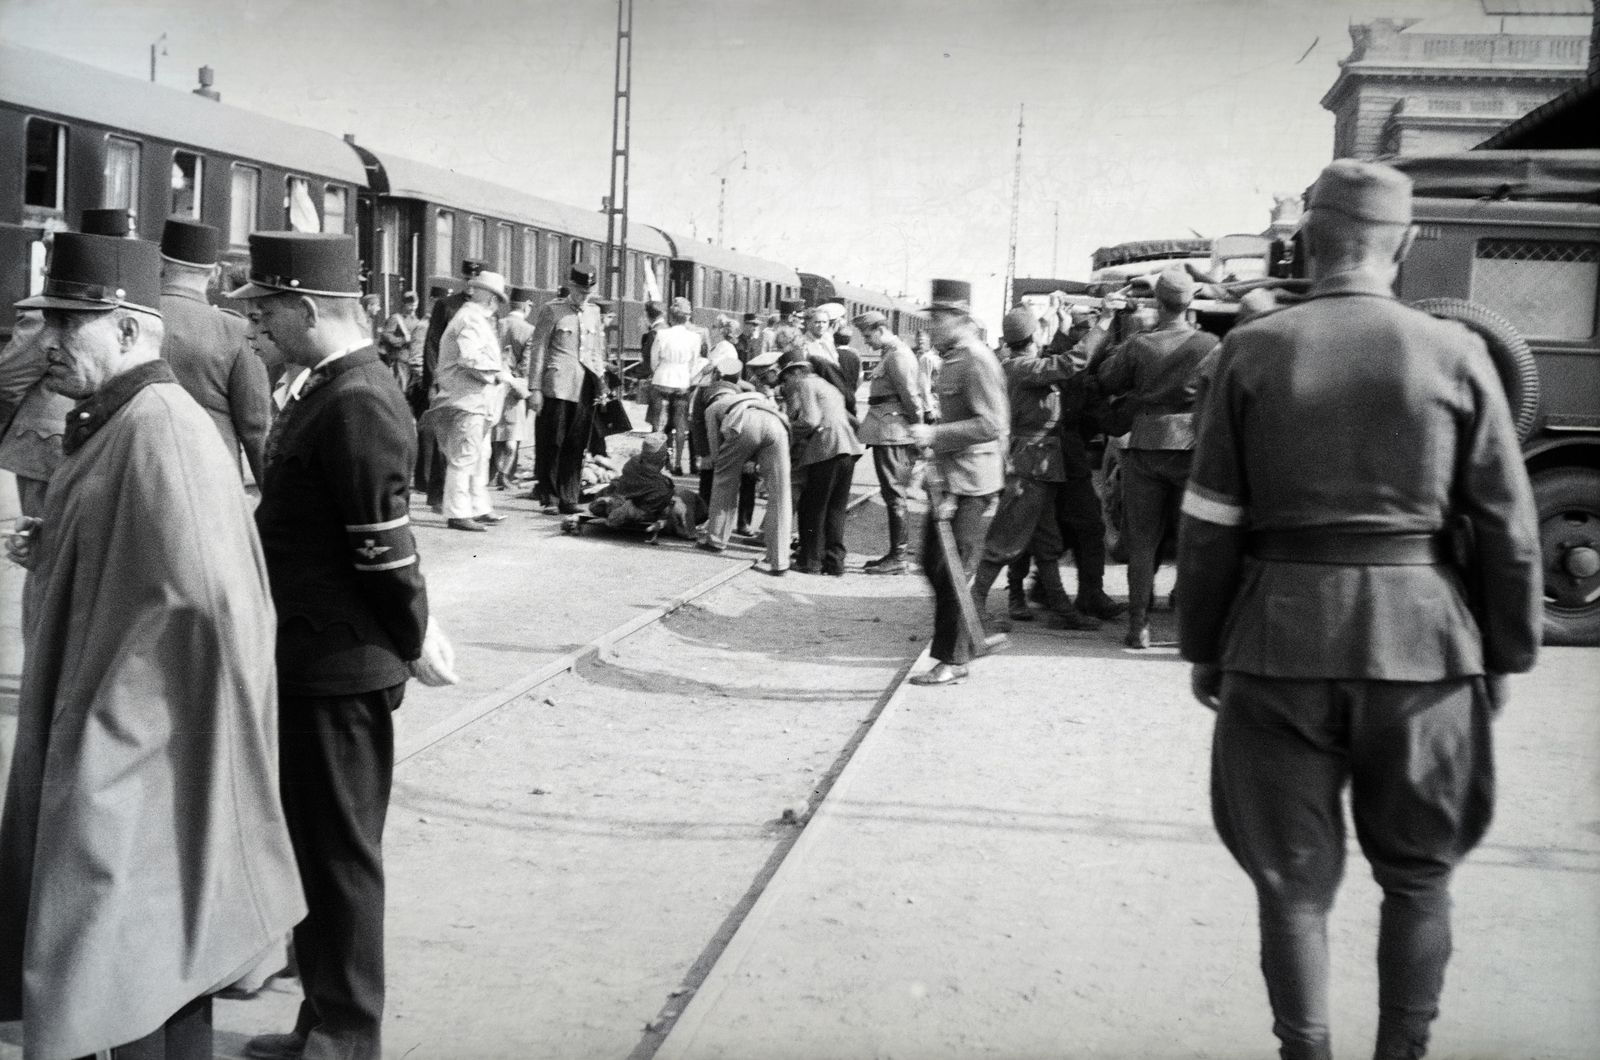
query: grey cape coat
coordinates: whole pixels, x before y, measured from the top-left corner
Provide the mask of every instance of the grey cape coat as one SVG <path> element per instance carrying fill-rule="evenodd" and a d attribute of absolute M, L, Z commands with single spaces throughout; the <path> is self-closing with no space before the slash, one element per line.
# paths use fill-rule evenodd
<path fill-rule="evenodd" d="M 25 598 L 25 648 L 16 748 L 0 830 L 0 1020 L 24 1019 L 25 1054 L 32 1060 L 69 1060 L 135 1040 L 153 1031 L 186 1002 L 255 974 L 306 910 L 279 798 L 274 617 L 261 550 L 237 467 L 209 417 L 178 384 L 165 362 L 154 361 L 117 377 L 69 414 L 65 459 L 52 478 Z"/>

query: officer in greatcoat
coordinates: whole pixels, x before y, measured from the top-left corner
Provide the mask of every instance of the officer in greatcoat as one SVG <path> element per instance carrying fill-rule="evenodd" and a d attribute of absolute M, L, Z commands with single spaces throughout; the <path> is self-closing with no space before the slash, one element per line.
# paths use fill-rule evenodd
<path fill-rule="evenodd" d="M 70 401 L 61 455 L 38 518 L 22 521 L 8 546 L 11 558 L 29 568 L 16 750 L 0 827 L 0 1020 L 23 1020 L 23 1055 L 41 1060 L 68 1060 L 107 1051 L 118 1057 L 211 1060 L 211 995 L 229 986 L 251 991 L 284 965 L 283 936 L 305 913 L 279 792 L 272 608 L 262 554 L 234 454 L 226 451 L 214 425 L 161 358 L 160 257 L 152 243 L 63 232 L 57 235 L 43 293 L 18 305 L 42 313 L 47 385 Z"/>
<path fill-rule="evenodd" d="M 263 473 L 262 453 L 271 418 L 270 386 L 265 365 L 245 343 L 245 321 L 241 314 L 212 305 L 206 295 L 218 271 L 218 229 L 195 221 L 175 218 L 166 221 L 161 242 L 162 274 L 161 307 L 166 327 L 161 353 L 186 391 L 204 408 L 221 433 L 227 450 L 236 456 L 241 451 L 253 477 L 258 484 Z"/>
<path fill-rule="evenodd" d="M 1284 1060 L 1330 1058 L 1326 919 L 1342 874 L 1345 852 L 1341 793 L 1347 784 L 1359 842 L 1384 893 L 1379 931 L 1377 1060 L 1424 1056 L 1451 947 L 1448 880 L 1489 824 L 1494 789 L 1489 722 L 1504 699 L 1504 675 L 1532 668 L 1541 633 L 1541 556 L 1534 504 L 1504 392 L 1482 341 L 1461 327 L 1397 303 L 1392 286 L 1411 237 L 1411 181 L 1386 165 L 1339 159 L 1314 184 L 1303 232 L 1313 283 L 1309 301 L 1262 315 L 1228 333 L 1205 401 L 1180 533 L 1178 614 L 1181 653 L 1192 662 L 1195 695 L 1216 711 L 1211 798 L 1218 834 L 1257 887 L 1262 966 Z"/>
<path fill-rule="evenodd" d="M 910 429 L 914 441 L 933 452 L 927 476 L 930 504 L 922 548 L 922 565 L 935 593 L 935 631 L 930 651 L 937 665 L 911 678 L 914 684 L 943 685 L 965 677 L 972 647 L 961 630 L 959 594 L 968 592 L 965 567 L 975 563 L 984 540 L 984 513 L 1003 485 L 1009 414 L 1003 374 L 995 355 L 980 340 L 979 326 L 970 315 L 971 285 L 964 281 L 937 279 L 932 282 L 931 315 L 933 340 L 943 359 L 936 392 L 941 415 L 937 425 L 916 424 Z M 949 520 L 963 569 L 951 569 L 938 542 L 936 520 Z"/>
<path fill-rule="evenodd" d="M 415 435 L 409 408 L 375 348 L 359 305 L 356 239 L 332 233 L 252 233 L 250 282 L 230 295 L 247 306 L 252 331 L 273 342 L 287 359 L 311 370 L 296 382 L 268 437 L 258 523 L 276 609 L 283 800 L 309 911 L 294 933 L 304 998 L 294 1031 L 253 1039 L 250 1056 L 377 1060 L 384 995 L 382 834 L 393 769 L 393 711 L 400 706 L 410 676 L 432 685 L 454 682 L 450 644 L 431 616 L 408 513 Z"/>
<path fill-rule="evenodd" d="M 581 470 L 593 428 L 595 409 L 604 376 L 604 336 L 600 308 L 591 301 L 596 275 L 594 267 L 580 263 L 571 266 L 567 295 L 546 304 L 541 310 L 532 341 L 532 353 L 527 376 L 529 409 L 537 415 L 535 426 L 535 471 L 538 480 L 534 495 L 543 504 L 554 502 L 561 514 L 576 514 L 581 498 Z"/>

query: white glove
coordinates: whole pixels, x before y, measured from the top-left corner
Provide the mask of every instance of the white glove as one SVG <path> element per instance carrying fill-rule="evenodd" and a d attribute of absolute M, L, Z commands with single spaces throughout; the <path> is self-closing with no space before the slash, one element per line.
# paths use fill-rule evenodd
<path fill-rule="evenodd" d="M 406 664 L 411 675 L 425 685 L 435 687 L 458 684 L 459 678 L 454 669 L 454 652 L 452 644 L 434 618 L 430 615 L 425 633 L 421 657 Z"/>

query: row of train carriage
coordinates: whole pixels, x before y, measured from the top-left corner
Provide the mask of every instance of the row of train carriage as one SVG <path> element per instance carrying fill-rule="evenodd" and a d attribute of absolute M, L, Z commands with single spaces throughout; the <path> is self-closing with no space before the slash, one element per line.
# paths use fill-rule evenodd
<path fill-rule="evenodd" d="M 168 216 L 190 217 L 216 227 L 223 233 L 225 270 L 238 280 L 246 269 L 250 232 L 279 230 L 342 232 L 358 236 L 366 289 L 382 297 L 386 313 L 406 290 L 416 290 L 424 305 L 459 286 L 462 259 L 481 259 L 513 284 L 534 289 L 540 303 L 555 297 L 571 264 L 585 261 L 605 273 L 607 216 L 362 146 L 324 133 L 27 48 L 0 41 L 0 157 L 13 160 L 0 165 L 0 336 L 12 329 L 14 301 L 36 291 L 41 283 L 48 233 L 75 226 L 85 208 L 128 208 L 139 237 L 156 241 Z M 927 326 L 921 308 L 883 293 L 841 285 L 785 265 L 632 222 L 616 305 L 626 358 L 637 357 L 645 300 L 686 296 L 695 307 L 695 322 L 710 327 L 719 315 L 770 314 L 785 300 L 844 300 L 853 315 L 872 307 L 884 312 L 907 342 Z"/>

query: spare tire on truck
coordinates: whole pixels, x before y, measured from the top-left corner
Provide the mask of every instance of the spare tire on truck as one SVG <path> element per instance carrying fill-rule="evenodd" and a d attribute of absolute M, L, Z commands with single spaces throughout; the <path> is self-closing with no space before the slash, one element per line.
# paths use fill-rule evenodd
<path fill-rule="evenodd" d="M 1500 314 L 1478 303 L 1459 298 L 1430 298 L 1413 302 L 1412 306 L 1437 318 L 1461 323 L 1483 338 L 1507 395 L 1519 443 L 1526 441 L 1537 422 L 1540 398 L 1539 375 L 1531 348 L 1512 323 Z"/>

